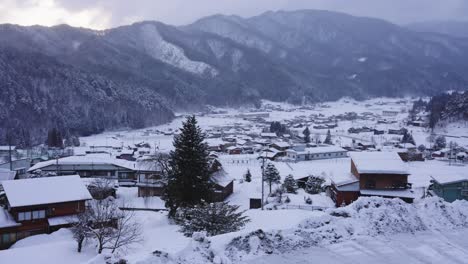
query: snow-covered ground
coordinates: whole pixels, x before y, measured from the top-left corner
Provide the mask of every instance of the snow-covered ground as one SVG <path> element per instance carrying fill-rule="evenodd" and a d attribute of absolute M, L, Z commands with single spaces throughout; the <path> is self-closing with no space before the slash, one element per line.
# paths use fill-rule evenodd
<path fill-rule="evenodd" d="M 441 204 L 450 210 L 438 211 L 431 207 L 430 203 L 417 199 L 418 206 L 378 208 L 359 214 L 353 206 L 347 207 L 352 217 L 331 217 L 329 212 L 291 209 L 269 210 L 249 210 L 249 198 L 261 198 L 261 163 L 255 155 L 220 155 L 219 159 L 225 171 L 234 178 L 234 193 L 228 198 L 228 202 L 239 206 L 251 220 L 243 229 L 237 232 L 209 238 L 210 246 L 202 246 L 178 232 L 179 227 L 168 222 L 166 212 L 135 211 L 135 218 L 143 227 L 143 242 L 119 254 L 131 263 L 167 263 L 182 256 L 182 263 L 206 263 L 197 256 L 194 261 L 183 262 L 209 249 L 214 255 L 222 256 L 215 261 L 246 263 L 339 263 L 465 263 L 468 258 L 468 224 L 468 213 L 457 207 L 450 212 L 451 205 Z M 398 112 L 395 124 L 377 124 L 376 120 L 338 121 L 338 127 L 332 130 L 333 141 L 338 145 L 350 145 L 353 139 L 363 142 L 374 141 L 378 144 L 400 137 L 393 135 L 374 136 L 370 133 L 348 134 L 348 128 L 365 126 L 385 130 L 404 127 L 403 121 L 411 104 L 407 99 L 379 98 L 362 102 L 346 99 L 308 107 L 299 107 L 281 103 L 265 102 L 268 106 L 262 110 L 270 113 L 266 121 L 282 121 L 296 119 L 307 119 L 312 115 L 322 114 L 326 117 L 351 112 L 361 113 L 368 112 L 380 114 L 385 110 Z M 70 232 L 64 229 L 49 235 L 40 235 L 21 240 L 8 250 L 0 251 L 0 263 L 30 263 L 31 258 L 36 263 L 90 263 L 105 264 L 104 256 L 97 256 L 95 245 L 91 243 L 85 247 L 83 253 L 78 254 Z M 185 119 L 181 116 L 168 124 L 139 130 L 112 131 L 79 139 L 85 147 L 75 148 L 77 154 L 88 146 L 126 146 L 141 142 L 148 142 L 154 150 L 167 151 L 172 149 L 173 134 Z M 275 251 L 270 256 L 257 244 L 259 252 L 245 252 L 246 258 L 239 260 L 237 255 L 229 255 L 228 246 L 235 237 L 244 238 L 259 229 L 268 234 L 280 233 L 289 238 L 297 235 L 296 231 L 303 230 L 312 235 L 307 241 L 322 238 L 323 242 L 303 247 L 294 247 L 285 252 Z M 283 178 L 291 173 L 295 179 L 313 175 L 321 175 L 328 181 L 344 181 L 350 178 L 350 158 L 308 161 L 293 163 L 273 162 Z M 411 174 L 409 180 L 421 196 L 430 182 L 432 175 L 449 178 L 455 175 L 468 175 L 467 166 L 451 166 L 441 159 L 422 162 L 411 162 L 404 165 Z M 245 111 L 234 109 L 222 109 L 223 113 L 197 116 L 200 126 L 205 130 L 218 130 L 229 131 L 238 126 L 250 127 L 250 132 L 259 133 L 263 126 L 237 116 Z M 138 198 L 136 187 L 122 188 L 117 191 L 117 199 L 128 207 L 147 209 L 161 209 L 165 205 L 160 198 Z M 454 141 L 463 146 L 468 146 L 468 124 L 460 123 L 435 131 L 439 134 L 450 135 L 446 141 Z M 304 197 L 311 197 L 313 206 L 334 207 L 331 199 L 323 194 L 311 195 L 300 189 L 297 194 L 284 194 L 291 199 L 290 205 L 305 205 Z M 429 130 L 417 127 L 409 127 L 417 144 L 428 144 Z M 166 261 L 151 254 L 156 250 L 168 253 L 170 258 Z M 246 182 L 242 180 L 248 168 L 252 173 L 252 182 Z M 315 130 L 310 125 L 313 138 L 317 133 L 323 138 L 327 130 Z M 250 237 L 251 246 L 258 242 Z M 411 222 L 405 222 L 405 218 L 412 218 Z M 453 222 L 445 218 L 453 216 Z M 291 130 L 302 131 L 304 127 Z M 468 207 L 467 203 L 457 205 Z"/>
<path fill-rule="evenodd" d="M 293 264 L 306 263 L 344 263 L 348 264 L 369 263 L 395 264 L 406 263 L 436 263 L 459 264 L 466 263 L 468 258 L 468 229 L 445 232 L 430 231 L 422 232 L 415 234 L 401 234 L 382 237 L 365 237 L 354 240 L 321 247 L 315 247 L 284 254 L 259 257 L 245 262 L 251 264 L 278 264 L 289 263 Z"/>

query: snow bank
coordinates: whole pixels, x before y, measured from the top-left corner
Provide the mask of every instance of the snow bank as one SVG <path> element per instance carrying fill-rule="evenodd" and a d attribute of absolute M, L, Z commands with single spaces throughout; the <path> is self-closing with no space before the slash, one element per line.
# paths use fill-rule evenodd
<path fill-rule="evenodd" d="M 462 227 L 468 227 L 468 201 L 459 201 L 452 203 L 447 203 L 437 198 L 424 199 L 415 204 L 408 204 L 398 199 L 388 199 L 376 197 L 360 198 L 361 199 L 346 207 L 329 210 L 323 215 L 315 216 L 305 220 L 294 229 L 270 231 L 257 230 L 234 238 L 224 246 L 224 252 L 215 251 L 223 263 L 235 262 L 242 262 L 262 255 L 273 254 L 281 254 L 299 249 L 333 244 L 365 237 L 385 236 L 404 233 L 405 234 L 428 230 L 452 230 Z M 212 254 L 216 254 L 210 248 Z"/>

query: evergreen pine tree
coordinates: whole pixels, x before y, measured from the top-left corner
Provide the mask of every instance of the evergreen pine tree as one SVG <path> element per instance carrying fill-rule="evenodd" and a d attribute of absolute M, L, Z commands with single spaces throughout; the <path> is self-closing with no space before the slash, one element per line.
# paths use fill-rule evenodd
<path fill-rule="evenodd" d="M 309 143 L 311 142 L 310 135 L 310 131 L 308 126 L 307 125 L 303 132 L 304 138 L 305 143 Z"/>
<path fill-rule="evenodd" d="M 269 192 L 271 195 L 271 192 L 272 184 L 276 183 L 280 183 L 280 175 L 278 171 L 275 166 L 271 163 L 267 163 L 269 164 L 267 165 L 264 173 L 264 181 L 266 181 L 269 185 Z"/>
<path fill-rule="evenodd" d="M 328 144 L 330 145 L 334 144 L 332 142 L 331 134 L 330 130 L 327 131 L 326 140 L 325 138 L 324 144 Z"/>
<path fill-rule="evenodd" d="M 289 175 L 285 177 L 283 185 L 286 192 L 291 193 L 296 193 L 298 188 L 297 183 L 294 179 L 292 175 L 290 173 Z"/>
<path fill-rule="evenodd" d="M 169 216 L 173 217 L 177 209 L 180 207 L 192 206 L 209 200 L 212 194 L 213 186 L 210 180 L 209 160 L 207 146 L 204 142 L 205 135 L 197 124 L 196 116 L 189 116 L 186 120 L 180 130 L 180 134 L 175 136 L 173 144 L 176 150 L 170 152 L 168 178 L 167 186 L 164 197 L 166 205 L 169 209 Z"/>
<path fill-rule="evenodd" d="M 252 178 L 252 176 L 250 170 L 248 169 L 244 177 L 245 181 L 247 182 L 251 182 Z"/>

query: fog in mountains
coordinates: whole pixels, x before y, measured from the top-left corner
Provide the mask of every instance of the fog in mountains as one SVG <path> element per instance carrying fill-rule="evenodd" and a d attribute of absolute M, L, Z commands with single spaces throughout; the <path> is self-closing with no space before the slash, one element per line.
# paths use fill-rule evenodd
<path fill-rule="evenodd" d="M 174 110 L 189 110 L 200 109 L 207 104 L 225 106 L 252 105 L 263 99 L 296 103 L 332 100 L 345 96 L 361 99 L 378 96 L 431 95 L 447 90 L 462 90 L 468 88 L 468 41 L 460 36 L 436 30 L 414 30 L 413 26 L 406 28 L 378 19 L 357 17 L 328 11 L 303 10 L 270 12 L 250 18 L 218 15 L 203 18 L 190 25 L 177 27 L 157 22 L 143 22 L 102 31 L 98 31 L 61 25 L 53 27 L 0 25 L 0 138 L 4 139 L 8 127 L 17 136 L 30 137 L 33 143 L 43 142 L 48 129 L 54 126 L 72 134 L 85 135 L 112 128 L 127 127 L 137 128 L 161 123 L 172 119 Z"/>

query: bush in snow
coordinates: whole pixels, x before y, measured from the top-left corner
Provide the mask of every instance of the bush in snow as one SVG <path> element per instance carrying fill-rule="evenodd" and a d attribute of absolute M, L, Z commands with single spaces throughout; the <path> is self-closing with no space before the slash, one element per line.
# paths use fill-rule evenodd
<path fill-rule="evenodd" d="M 305 203 L 311 205 L 312 203 L 312 199 L 309 197 L 308 196 L 305 200 Z"/>
<path fill-rule="evenodd" d="M 277 188 L 276 187 L 275 191 L 272 192 L 270 196 L 272 197 L 276 197 L 277 198 L 277 202 L 280 203 L 282 202 L 282 198 L 285 191 L 285 188 L 282 186 L 281 186 Z"/>
<path fill-rule="evenodd" d="M 283 186 L 286 191 L 286 192 L 291 193 L 296 193 L 298 188 L 297 183 L 294 179 L 292 175 L 290 173 L 289 175 L 285 177 L 284 181 Z"/>
<path fill-rule="evenodd" d="M 291 201 L 289 197 L 287 195 L 286 198 L 284 202 L 286 203 L 290 203 Z"/>
<path fill-rule="evenodd" d="M 181 227 L 181 231 L 187 236 L 191 236 L 196 232 L 205 231 L 208 236 L 212 236 L 230 232 L 237 231 L 250 221 L 247 217 L 242 215 L 244 212 L 238 212 L 239 206 L 230 205 L 224 201 L 219 203 L 214 203 L 197 205 L 193 207 L 182 208 L 177 211 L 174 219 Z"/>
<path fill-rule="evenodd" d="M 422 144 L 418 146 L 418 151 L 422 153 L 423 153 L 427 150 L 426 149 L 425 145 Z"/>
<path fill-rule="evenodd" d="M 323 183 L 324 185 L 325 181 L 322 177 L 314 176 L 309 176 L 307 181 L 305 185 L 305 191 L 310 194 L 317 194 L 323 192 L 324 188 L 323 187 Z"/>
<path fill-rule="evenodd" d="M 249 168 L 244 176 L 244 180 L 247 182 L 251 182 L 252 178 L 252 176 L 250 171 Z"/>

